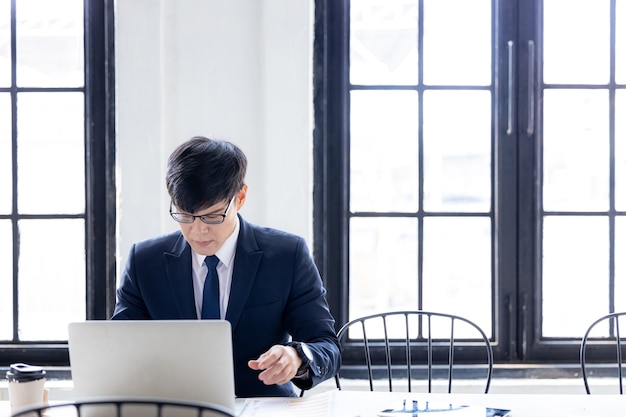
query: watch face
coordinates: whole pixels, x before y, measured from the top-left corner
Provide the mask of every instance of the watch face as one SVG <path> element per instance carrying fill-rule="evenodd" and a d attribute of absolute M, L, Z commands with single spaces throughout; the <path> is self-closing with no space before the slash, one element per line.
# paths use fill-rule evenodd
<path fill-rule="evenodd" d="M 302 350 L 306 357 L 311 361 L 313 358 L 312 351 L 311 353 L 310 349 L 306 343 L 301 343 Z"/>

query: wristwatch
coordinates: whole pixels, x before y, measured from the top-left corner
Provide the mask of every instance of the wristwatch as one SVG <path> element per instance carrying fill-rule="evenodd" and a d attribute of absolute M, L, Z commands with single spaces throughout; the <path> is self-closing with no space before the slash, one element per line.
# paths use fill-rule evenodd
<path fill-rule="evenodd" d="M 313 359 L 313 356 L 311 352 L 309 347 L 305 343 L 301 342 L 290 342 L 285 345 L 290 346 L 295 348 L 298 355 L 302 360 L 301 364 L 297 371 L 297 375 L 308 369 Z"/>

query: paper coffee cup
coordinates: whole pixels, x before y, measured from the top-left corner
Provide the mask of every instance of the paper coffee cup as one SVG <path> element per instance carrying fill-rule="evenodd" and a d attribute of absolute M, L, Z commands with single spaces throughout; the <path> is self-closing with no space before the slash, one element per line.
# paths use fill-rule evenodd
<path fill-rule="evenodd" d="M 6 375 L 8 380 L 8 389 L 11 412 L 13 413 L 22 408 L 45 404 L 47 402 L 46 395 L 46 391 L 44 387 L 46 381 L 45 372 L 41 367 L 20 363 L 11 365 Z"/>

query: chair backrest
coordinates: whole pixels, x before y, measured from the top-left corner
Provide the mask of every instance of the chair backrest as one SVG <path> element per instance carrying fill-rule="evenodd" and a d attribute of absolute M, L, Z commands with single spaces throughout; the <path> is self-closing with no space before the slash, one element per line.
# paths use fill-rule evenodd
<path fill-rule="evenodd" d="M 214 417 L 218 416 L 235 417 L 234 412 L 220 405 L 211 403 L 194 401 L 167 399 L 145 398 L 128 398 L 117 397 L 113 398 L 84 399 L 79 401 L 48 404 L 22 409 L 12 414 L 11 417 L 143 417 Z"/>
<path fill-rule="evenodd" d="M 587 394 L 591 394 L 589 379 L 593 375 L 593 371 L 589 369 L 589 363 L 594 360 L 594 356 L 604 364 L 607 364 L 606 357 L 615 355 L 615 361 L 611 361 L 615 372 L 612 376 L 617 378 L 619 390 L 619 394 L 623 394 L 623 381 L 622 360 L 624 356 L 623 345 L 626 346 L 620 332 L 620 319 L 626 316 L 626 312 L 615 312 L 603 316 L 594 321 L 587 329 L 582 339 L 580 349 L 580 360 L 581 372 Z M 604 372 L 602 377 L 607 377 Z"/>
<path fill-rule="evenodd" d="M 471 370 L 471 379 L 480 381 L 481 391 L 484 383 L 484 394 L 489 391 L 493 367 L 493 353 L 489 339 L 479 326 L 466 318 L 450 314 L 417 310 L 385 312 L 358 318 L 343 325 L 338 332 L 344 363 L 356 363 L 367 368 L 367 377 L 370 391 L 375 391 L 374 381 L 387 378 L 387 387 L 390 392 L 401 386 L 409 392 L 426 389 L 429 393 L 433 392 L 433 382 L 447 379 L 447 393 L 452 392 L 452 383 L 455 369 L 462 365 Z M 341 390 L 341 374 L 336 374 L 335 379 L 337 388 Z M 474 355 L 478 353 L 482 358 L 477 361 Z M 347 345 L 351 347 L 349 357 L 346 349 Z M 418 389 L 414 386 L 422 384 L 426 386 Z"/>

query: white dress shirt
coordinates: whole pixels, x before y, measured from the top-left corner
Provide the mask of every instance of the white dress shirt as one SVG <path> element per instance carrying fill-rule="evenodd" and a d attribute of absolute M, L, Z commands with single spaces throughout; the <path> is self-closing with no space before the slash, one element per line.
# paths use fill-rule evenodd
<path fill-rule="evenodd" d="M 229 300 L 236 247 L 240 226 L 238 218 L 233 232 L 227 239 L 219 250 L 215 254 L 220 261 L 217 266 L 217 270 L 219 281 L 220 303 L 220 318 L 225 319 L 226 312 Z M 208 269 L 204 261 L 207 256 L 199 254 L 192 250 L 192 257 L 193 285 L 197 316 L 200 320 L 202 307 L 204 282 L 208 273 Z"/>

